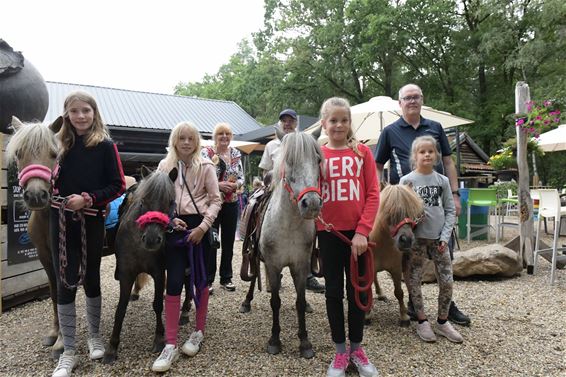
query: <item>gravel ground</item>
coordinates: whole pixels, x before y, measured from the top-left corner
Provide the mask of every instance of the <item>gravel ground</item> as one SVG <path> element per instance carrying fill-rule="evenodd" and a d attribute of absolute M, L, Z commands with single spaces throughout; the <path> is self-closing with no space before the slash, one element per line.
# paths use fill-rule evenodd
<path fill-rule="evenodd" d="M 535 276 L 523 274 L 511 279 L 459 280 L 455 282 L 454 299 L 461 309 L 472 318 L 472 327 L 457 327 L 465 339 L 463 344 L 455 345 L 443 338 L 432 344 L 426 344 L 417 337 L 414 323 L 408 328 L 398 327 L 398 306 L 393 295 L 392 283 L 385 273 L 380 273 L 384 289 L 390 300 L 386 302 L 376 302 L 374 310 L 375 320 L 365 330 L 364 345 L 369 358 L 378 368 L 382 376 L 566 376 L 566 272 L 558 271 L 555 285 L 548 285 L 549 263 L 541 261 L 539 270 Z M 230 376 L 323 376 L 334 353 L 325 312 L 324 295 L 309 292 L 306 297 L 316 311 L 307 315 L 307 325 L 316 356 L 309 360 L 301 359 L 298 352 L 297 323 L 294 307 L 294 291 L 289 274 L 284 272 L 281 316 L 283 349 L 280 355 L 270 356 L 264 350 L 270 334 L 271 316 L 268 293 L 258 293 L 252 304 L 252 313 L 240 314 L 238 310 L 248 286 L 235 276 L 236 292 L 227 292 L 216 286 L 210 302 L 206 340 L 200 353 L 194 358 L 182 356 L 167 375 Z M 155 321 L 151 307 L 152 292 L 152 288 L 143 290 L 140 300 L 129 305 L 122 333 L 118 359 L 112 367 L 88 360 L 86 342 L 86 323 L 83 292 L 78 293 L 78 320 L 77 349 L 80 360 L 74 372 L 78 376 L 134 376 L 155 375 L 149 370 L 156 356 L 150 351 Z M 50 376 L 56 364 L 50 358 L 50 349 L 41 346 L 41 338 L 50 321 L 51 305 L 48 299 L 23 305 L 2 314 L 0 330 L 0 376 Z M 111 332 L 114 312 L 118 299 L 118 284 L 113 278 L 115 259 L 111 256 L 103 259 L 103 315 L 101 331 L 107 339 Z M 436 283 L 423 286 L 426 310 L 430 318 L 435 318 L 437 290 Z M 234 271 L 239 273 L 241 242 L 236 242 Z M 191 328 L 182 326 L 180 333 L 182 341 L 186 340 Z M 480 243 L 460 241 L 463 250 Z M 358 375 L 350 369 L 348 376 Z"/>

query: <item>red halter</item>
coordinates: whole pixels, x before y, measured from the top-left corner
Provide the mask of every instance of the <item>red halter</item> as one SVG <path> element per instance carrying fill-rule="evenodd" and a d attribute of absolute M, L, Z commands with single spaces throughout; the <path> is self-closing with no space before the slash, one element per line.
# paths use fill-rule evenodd
<path fill-rule="evenodd" d="M 152 223 L 156 223 L 160 225 L 165 229 L 169 223 L 169 216 L 161 212 L 157 211 L 149 211 L 137 218 L 136 222 L 139 228 L 144 229 L 147 225 Z"/>
<path fill-rule="evenodd" d="M 320 185 L 321 179 L 321 175 L 319 171 L 318 187 L 307 187 L 300 192 L 296 197 L 292 188 L 288 182 L 285 175 L 285 165 L 283 164 L 281 171 L 281 178 L 283 182 L 283 186 L 285 190 L 289 192 L 290 196 L 290 200 L 295 204 L 296 204 L 301 200 L 304 195 L 310 192 L 315 192 L 320 198 L 321 194 Z"/>
<path fill-rule="evenodd" d="M 406 224 L 407 224 L 411 225 L 412 230 L 413 229 L 416 227 L 417 223 L 416 221 L 412 219 L 407 217 L 402 220 L 396 225 L 395 225 L 391 231 L 391 236 L 394 238 L 401 228 L 402 227 Z"/>

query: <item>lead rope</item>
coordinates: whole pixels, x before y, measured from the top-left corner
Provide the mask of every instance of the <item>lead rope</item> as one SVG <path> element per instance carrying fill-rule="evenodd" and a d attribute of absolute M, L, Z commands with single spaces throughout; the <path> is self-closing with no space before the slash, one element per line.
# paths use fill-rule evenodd
<path fill-rule="evenodd" d="M 81 210 L 74 212 L 73 218 L 80 221 L 81 235 L 81 262 L 79 266 L 78 276 L 78 280 L 76 284 L 72 285 L 67 282 L 65 270 L 68 264 L 67 258 L 66 237 L 66 226 L 65 207 L 69 199 L 65 198 L 62 201 L 58 209 L 59 215 L 59 255 L 60 275 L 61 281 L 66 289 L 74 289 L 81 285 L 83 285 L 86 272 L 87 256 L 87 243 L 85 223 L 85 219 L 83 211 Z"/>
<path fill-rule="evenodd" d="M 371 286 L 373 282 L 374 270 L 373 253 L 372 248 L 376 246 L 374 242 L 368 241 L 368 246 L 366 252 L 358 256 L 358 258 L 365 258 L 365 274 L 362 276 L 359 275 L 359 266 L 352 253 L 350 253 L 350 278 L 354 291 L 354 297 L 356 305 L 364 312 L 369 312 L 373 305 L 373 297 L 371 289 Z M 320 215 L 317 220 L 322 224 L 327 232 L 330 232 L 336 236 L 347 245 L 352 246 L 352 242 L 343 234 L 335 229 L 333 225 L 325 222 Z M 367 303 L 364 305 L 361 300 L 360 294 L 365 292 L 367 296 Z"/>

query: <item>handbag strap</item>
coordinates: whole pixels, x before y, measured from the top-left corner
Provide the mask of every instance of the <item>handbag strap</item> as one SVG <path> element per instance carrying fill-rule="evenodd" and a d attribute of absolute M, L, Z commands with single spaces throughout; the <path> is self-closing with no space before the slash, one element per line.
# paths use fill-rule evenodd
<path fill-rule="evenodd" d="M 204 217 L 200 212 L 193 197 L 190 189 L 185 179 L 185 177 L 181 172 L 181 176 L 183 180 L 183 182 L 188 191 L 189 194 L 195 208 L 199 216 Z"/>

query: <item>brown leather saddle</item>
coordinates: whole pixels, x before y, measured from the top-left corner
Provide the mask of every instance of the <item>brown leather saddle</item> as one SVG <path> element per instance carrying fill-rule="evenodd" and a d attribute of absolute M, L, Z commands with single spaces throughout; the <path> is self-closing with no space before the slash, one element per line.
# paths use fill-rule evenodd
<path fill-rule="evenodd" d="M 252 281 L 257 275 L 258 279 L 258 289 L 261 290 L 260 263 L 263 259 L 259 247 L 259 242 L 263 220 L 272 192 L 270 188 L 265 186 L 256 190 L 250 197 L 248 203 L 244 209 L 240 223 L 240 235 L 243 235 L 242 254 L 242 263 L 240 273 L 241 279 L 245 281 Z"/>

